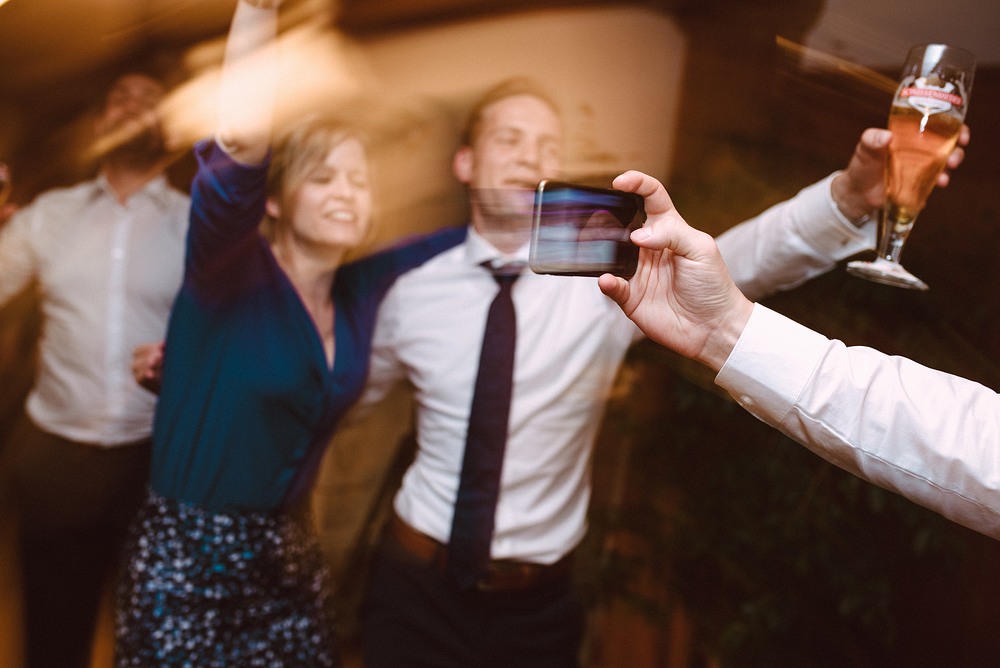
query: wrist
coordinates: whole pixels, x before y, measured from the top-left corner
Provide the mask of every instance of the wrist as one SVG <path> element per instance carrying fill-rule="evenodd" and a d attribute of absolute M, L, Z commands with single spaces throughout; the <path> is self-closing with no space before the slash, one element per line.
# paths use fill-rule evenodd
<path fill-rule="evenodd" d="M 861 227 L 872 219 L 873 208 L 863 194 L 859 194 L 856 189 L 852 188 L 847 173 L 841 172 L 834 177 L 830 184 L 830 196 L 838 211 L 849 221 L 857 227 Z"/>
<path fill-rule="evenodd" d="M 725 364 L 740 338 L 753 312 L 754 304 L 740 294 L 727 315 L 721 319 L 713 331 L 707 338 L 702 349 L 696 357 L 699 361 L 717 374 Z"/>

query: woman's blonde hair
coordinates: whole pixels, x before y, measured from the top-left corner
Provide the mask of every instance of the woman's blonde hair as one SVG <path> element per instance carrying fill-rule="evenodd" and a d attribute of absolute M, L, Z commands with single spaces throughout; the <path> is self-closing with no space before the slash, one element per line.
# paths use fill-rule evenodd
<path fill-rule="evenodd" d="M 286 210 L 291 197 L 306 180 L 309 174 L 321 164 L 332 149 L 347 139 L 357 139 L 368 153 L 370 149 L 369 142 L 365 134 L 339 117 L 315 115 L 295 123 L 275 142 L 268 176 L 267 193 L 281 204 L 282 211 Z M 272 240 L 277 221 L 267 213 L 261 226 L 265 236 Z"/>

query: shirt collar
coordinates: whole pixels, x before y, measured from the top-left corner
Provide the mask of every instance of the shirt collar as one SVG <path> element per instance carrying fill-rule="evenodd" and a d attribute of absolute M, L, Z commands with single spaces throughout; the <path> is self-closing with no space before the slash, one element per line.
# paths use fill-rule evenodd
<path fill-rule="evenodd" d="M 511 264 L 527 265 L 529 257 L 529 244 L 525 243 L 512 254 L 503 253 L 497 249 L 470 225 L 465 246 L 465 255 L 468 262 L 473 265 L 480 265 L 487 263 L 494 268 L 498 268 Z"/>
<path fill-rule="evenodd" d="M 143 195 L 148 197 L 159 207 L 164 207 L 168 205 L 169 201 L 170 186 L 165 175 L 160 174 L 149 181 L 132 196 Z M 105 195 L 113 198 L 117 197 L 110 185 L 105 175 L 102 171 L 91 181 L 92 187 L 91 198 Z"/>

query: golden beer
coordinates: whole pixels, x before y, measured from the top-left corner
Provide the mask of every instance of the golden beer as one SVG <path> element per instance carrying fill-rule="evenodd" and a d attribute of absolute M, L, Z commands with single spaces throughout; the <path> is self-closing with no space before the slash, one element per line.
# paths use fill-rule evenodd
<path fill-rule="evenodd" d="M 975 56 L 964 50 L 941 44 L 927 44 L 911 48 L 904 64 L 901 82 L 894 96 L 888 122 L 892 137 L 888 148 L 885 178 L 886 201 L 881 213 L 878 245 L 875 261 L 851 261 L 847 267 L 849 273 L 892 286 L 926 290 L 928 285 L 901 266 L 899 259 L 904 243 L 956 144 L 963 124 L 975 69 Z"/>
<path fill-rule="evenodd" d="M 893 132 L 889 148 L 887 174 L 887 218 L 896 228 L 909 228 L 917 215 L 922 209 L 957 141 L 963 120 L 950 112 L 942 111 L 926 115 L 910 104 L 892 106 L 887 128 Z"/>

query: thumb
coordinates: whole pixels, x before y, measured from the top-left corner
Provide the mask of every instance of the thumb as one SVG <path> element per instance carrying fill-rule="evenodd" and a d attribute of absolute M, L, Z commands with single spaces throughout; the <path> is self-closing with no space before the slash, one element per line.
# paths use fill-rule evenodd
<path fill-rule="evenodd" d="M 881 128 L 869 128 L 863 132 L 861 139 L 862 144 L 868 149 L 876 151 L 880 151 L 887 147 L 891 139 L 892 134 L 889 130 Z"/>
<path fill-rule="evenodd" d="M 630 292 L 629 284 L 625 279 L 609 274 L 603 274 L 598 279 L 598 286 L 604 294 L 622 306 L 627 300 Z"/>

